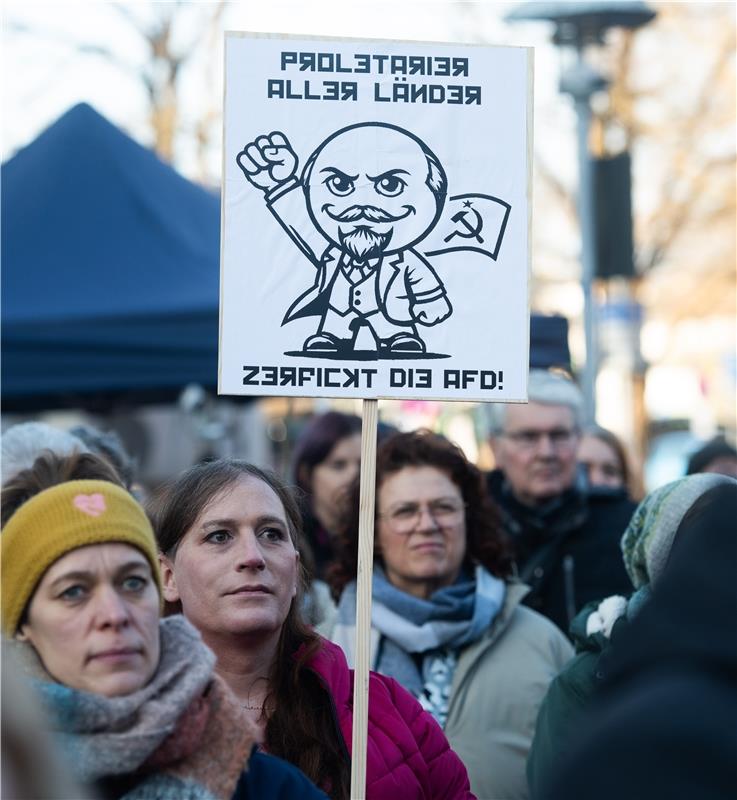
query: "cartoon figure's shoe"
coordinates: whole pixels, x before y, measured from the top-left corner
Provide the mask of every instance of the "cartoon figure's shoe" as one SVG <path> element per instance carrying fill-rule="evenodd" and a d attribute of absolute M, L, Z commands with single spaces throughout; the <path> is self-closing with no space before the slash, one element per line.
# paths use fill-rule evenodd
<path fill-rule="evenodd" d="M 381 354 L 402 353 L 424 353 L 426 350 L 424 342 L 418 337 L 409 333 L 397 333 L 387 339 L 381 341 Z"/>
<path fill-rule="evenodd" d="M 343 349 L 343 341 L 334 335 L 327 332 L 311 335 L 304 343 L 303 347 L 304 351 L 331 353 L 336 353 Z"/>

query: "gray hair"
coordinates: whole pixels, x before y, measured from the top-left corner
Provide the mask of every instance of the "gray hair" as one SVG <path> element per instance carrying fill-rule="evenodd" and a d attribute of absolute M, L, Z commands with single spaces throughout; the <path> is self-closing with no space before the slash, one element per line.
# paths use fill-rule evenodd
<path fill-rule="evenodd" d="M 138 464 L 136 459 L 130 456 L 118 434 L 113 431 L 102 431 L 88 425 L 79 425 L 70 429 L 69 433 L 82 441 L 88 451 L 101 457 L 111 464 L 129 490 L 136 481 Z"/>
<path fill-rule="evenodd" d="M 90 452 L 89 448 L 77 436 L 41 422 L 28 422 L 11 426 L 2 436 L 1 481 L 3 485 L 21 472 L 32 467 L 38 457 L 46 451 L 50 451 L 59 456 L 69 456 L 76 452 L 81 453 Z"/>
<path fill-rule="evenodd" d="M 572 412 L 575 426 L 580 429 L 583 423 L 583 396 L 577 385 L 571 380 L 561 374 L 544 370 L 534 369 L 529 371 L 528 390 L 528 401 L 546 405 L 567 406 Z M 486 404 L 486 415 L 489 434 L 493 436 L 504 432 L 507 408 L 507 404 L 499 403 Z"/>

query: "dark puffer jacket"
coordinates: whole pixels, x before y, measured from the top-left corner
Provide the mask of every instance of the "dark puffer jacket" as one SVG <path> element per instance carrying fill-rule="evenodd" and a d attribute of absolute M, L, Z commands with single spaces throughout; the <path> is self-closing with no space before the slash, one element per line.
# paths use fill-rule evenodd
<path fill-rule="evenodd" d="M 562 759 L 541 796 L 545 800 L 584 800 L 593 796 L 600 800 L 649 800 L 656 797 L 671 800 L 726 800 L 734 798 L 737 781 L 737 635 L 737 593 L 735 589 L 735 566 L 737 562 L 737 537 L 734 530 L 737 517 L 737 480 L 716 488 L 698 499 L 689 514 L 698 527 L 675 542 L 667 568 L 650 601 L 617 637 L 608 654 L 607 673 L 586 714 L 580 720 L 568 755 Z"/>
<path fill-rule="evenodd" d="M 577 729 L 580 716 L 590 704 L 592 697 L 605 678 L 612 641 L 618 638 L 628 621 L 625 615 L 626 602 L 624 598 L 616 596 L 600 603 L 594 602 L 586 605 L 573 621 L 570 631 L 577 653 L 552 682 L 539 710 L 534 737 L 527 761 L 527 778 L 532 798 L 539 797 L 547 785 L 556 766 L 567 751 Z M 609 606 L 611 618 L 605 628 L 587 634 L 587 623 L 591 615 L 597 613 L 604 606 Z"/>

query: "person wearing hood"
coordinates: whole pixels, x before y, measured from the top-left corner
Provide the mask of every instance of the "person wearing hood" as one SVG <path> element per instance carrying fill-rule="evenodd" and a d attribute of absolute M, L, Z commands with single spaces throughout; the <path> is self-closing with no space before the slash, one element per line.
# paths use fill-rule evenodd
<path fill-rule="evenodd" d="M 613 644 L 606 675 L 586 717 L 582 717 L 568 755 L 562 758 L 541 796 L 541 800 L 582 800 L 594 796 L 599 800 L 648 800 L 662 797 L 671 800 L 728 800 L 734 797 L 737 784 L 737 635 L 737 593 L 734 588 L 737 565 L 737 480 L 726 478 L 702 494 L 688 510 L 674 543 L 666 569 L 651 598 Z"/>
<path fill-rule="evenodd" d="M 568 750 L 578 728 L 581 717 L 607 675 L 613 644 L 652 597 L 668 567 L 671 553 L 678 542 L 700 535 L 703 521 L 688 512 L 717 487 L 737 483 L 725 476 L 704 474 L 691 476 L 670 483 L 650 493 L 639 505 L 621 540 L 623 560 L 636 591 L 627 598 L 616 595 L 588 604 L 573 621 L 570 631 L 578 653 L 553 681 L 540 709 L 534 739 L 527 766 L 528 779 L 533 797 L 541 796 L 556 766 Z"/>

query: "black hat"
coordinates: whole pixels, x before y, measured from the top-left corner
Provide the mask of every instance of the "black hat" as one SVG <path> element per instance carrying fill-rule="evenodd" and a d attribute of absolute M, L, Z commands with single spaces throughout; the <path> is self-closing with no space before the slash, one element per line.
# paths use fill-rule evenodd
<path fill-rule="evenodd" d="M 731 457 L 737 459 L 737 450 L 727 442 L 723 436 L 716 436 L 691 455 L 688 461 L 687 470 L 688 475 L 701 472 L 713 461 L 718 458 L 727 457 Z"/>

